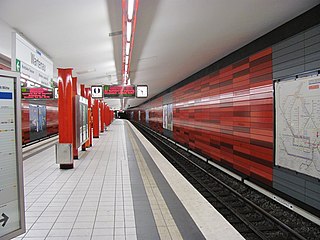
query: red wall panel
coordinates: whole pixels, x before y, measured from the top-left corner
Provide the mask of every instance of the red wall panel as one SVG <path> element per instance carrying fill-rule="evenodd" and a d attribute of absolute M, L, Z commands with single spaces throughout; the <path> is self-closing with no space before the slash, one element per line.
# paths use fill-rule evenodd
<path fill-rule="evenodd" d="M 172 92 L 173 104 L 173 136 L 174 140 L 202 154 L 267 184 L 271 184 L 272 180 L 273 154 L 273 96 L 272 73 L 272 49 L 268 48 L 240 61 L 186 85 Z M 145 110 L 149 109 L 149 127 L 162 132 L 162 112 L 163 98 L 160 97 L 140 107 L 139 110 L 145 114 Z M 145 115 L 141 114 L 141 122 L 146 124 Z M 138 121 L 138 114 L 135 110 L 134 120 Z"/>

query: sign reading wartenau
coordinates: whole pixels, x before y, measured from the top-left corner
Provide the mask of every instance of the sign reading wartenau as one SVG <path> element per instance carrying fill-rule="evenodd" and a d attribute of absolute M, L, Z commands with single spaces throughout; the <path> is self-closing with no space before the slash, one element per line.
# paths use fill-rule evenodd
<path fill-rule="evenodd" d="M 45 87 L 51 88 L 53 79 L 53 62 L 34 46 L 27 41 L 18 34 L 13 32 L 12 39 L 12 60 L 11 65 L 13 71 L 21 72 L 21 77 L 28 79 Z"/>

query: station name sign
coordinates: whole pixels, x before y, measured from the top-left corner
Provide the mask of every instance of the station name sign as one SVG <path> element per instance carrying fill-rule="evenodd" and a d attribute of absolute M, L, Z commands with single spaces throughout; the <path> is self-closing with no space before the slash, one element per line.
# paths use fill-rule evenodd
<path fill-rule="evenodd" d="M 53 92 L 51 89 L 43 88 L 30 88 L 22 87 L 21 89 L 21 93 L 22 99 L 53 99 Z"/>
<path fill-rule="evenodd" d="M 53 80 L 53 63 L 51 59 L 50 59 L 42 52 L 40 50 L 17 33 L 12 33 L 12 52 L 11 65 L 12 71 L 20 72 L 22 78 L 29 80 L 33 82 L 41 85 L 45 87 L 51 88 Z"/>
<path fill-rule="evenodd" d="M 131 97 L 135 97 L 136 90 L 134 85 L 129 85 L 125 86 L 119 85 L 104 85 L 103 90 L 103 94 L 104 98 L 114 98 Z"/>

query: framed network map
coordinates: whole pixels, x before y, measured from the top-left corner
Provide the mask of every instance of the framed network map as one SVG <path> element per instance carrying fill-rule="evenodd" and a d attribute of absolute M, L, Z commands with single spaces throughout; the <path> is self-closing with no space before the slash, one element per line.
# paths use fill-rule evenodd
<path fill-rule="evenodd" d="M 320 93 L 320 76 L 313 76 L 275 82 L 275 128 L 276 132 L 275 139 L 275 165 L 283 167 L 320 179 Z"/>

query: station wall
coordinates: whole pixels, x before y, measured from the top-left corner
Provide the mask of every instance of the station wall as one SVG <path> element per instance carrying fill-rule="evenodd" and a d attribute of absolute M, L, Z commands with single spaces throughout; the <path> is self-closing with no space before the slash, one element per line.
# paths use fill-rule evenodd
<path fill-rule="evenodd" d="M 272 47 L 273 51 L 272 57 L 273 69 L 273 77 L 275 80 L 280 79 L 292 78 L 297 74 L 306 73 L 313 70 L 320 70 L 320 25 L 317 25 L 290 38 L 280 42 Z M 281 167 L 275 166 L 273 172 L 273 187 L 278 190 L 287 194 L 290 196 L 316 208 L 320 210 L 320 180 L 292 170 Z"/>
<path fill-rule="evenodd" d="M 276 190 L 279 194 L 284 193 L 284 197 L 289 196 L 290 200 L 300 202 L 319 210 L 320 185 L 318 179 L 283 168 L 274 165 L 274 111 L 273 80 L 292 77 L 296 74 L 301 74 L 306 72 L 320 70 L 320 27 L 319 22 L 309 25 L 305 23 L 307 17 L 301 22 L 289 24 L 289 30 L 278 29 L 277 34 L 268 34 L 252 43 L 257 45 L 257 51 L 252 51 L 253 48 L 249 46 L 246 51 L 247 55 L 221 67 L 219 62 L 211 67 L 203 70 L 143 104 L 128 111 L 131 119 L 146 125 L 179 143 L 201 154 L 226 167 L 246 176 L 255 181 Z M 173 105 L 173 127 L 172 131 L 165 128 L 163 111 L 167 108 L 168 103 Z M 293 26 L 299 26 L 299 31 L 284 39 L 284 35 L 293 30 Z M 270 45 L 262 47 L 268 41 Z M 243 51 L 237 56 L 244 56 Z M 316 12 L 320 13 L 318 7 Z M 279 35 L 282 31 L 283 35 Z"/>

